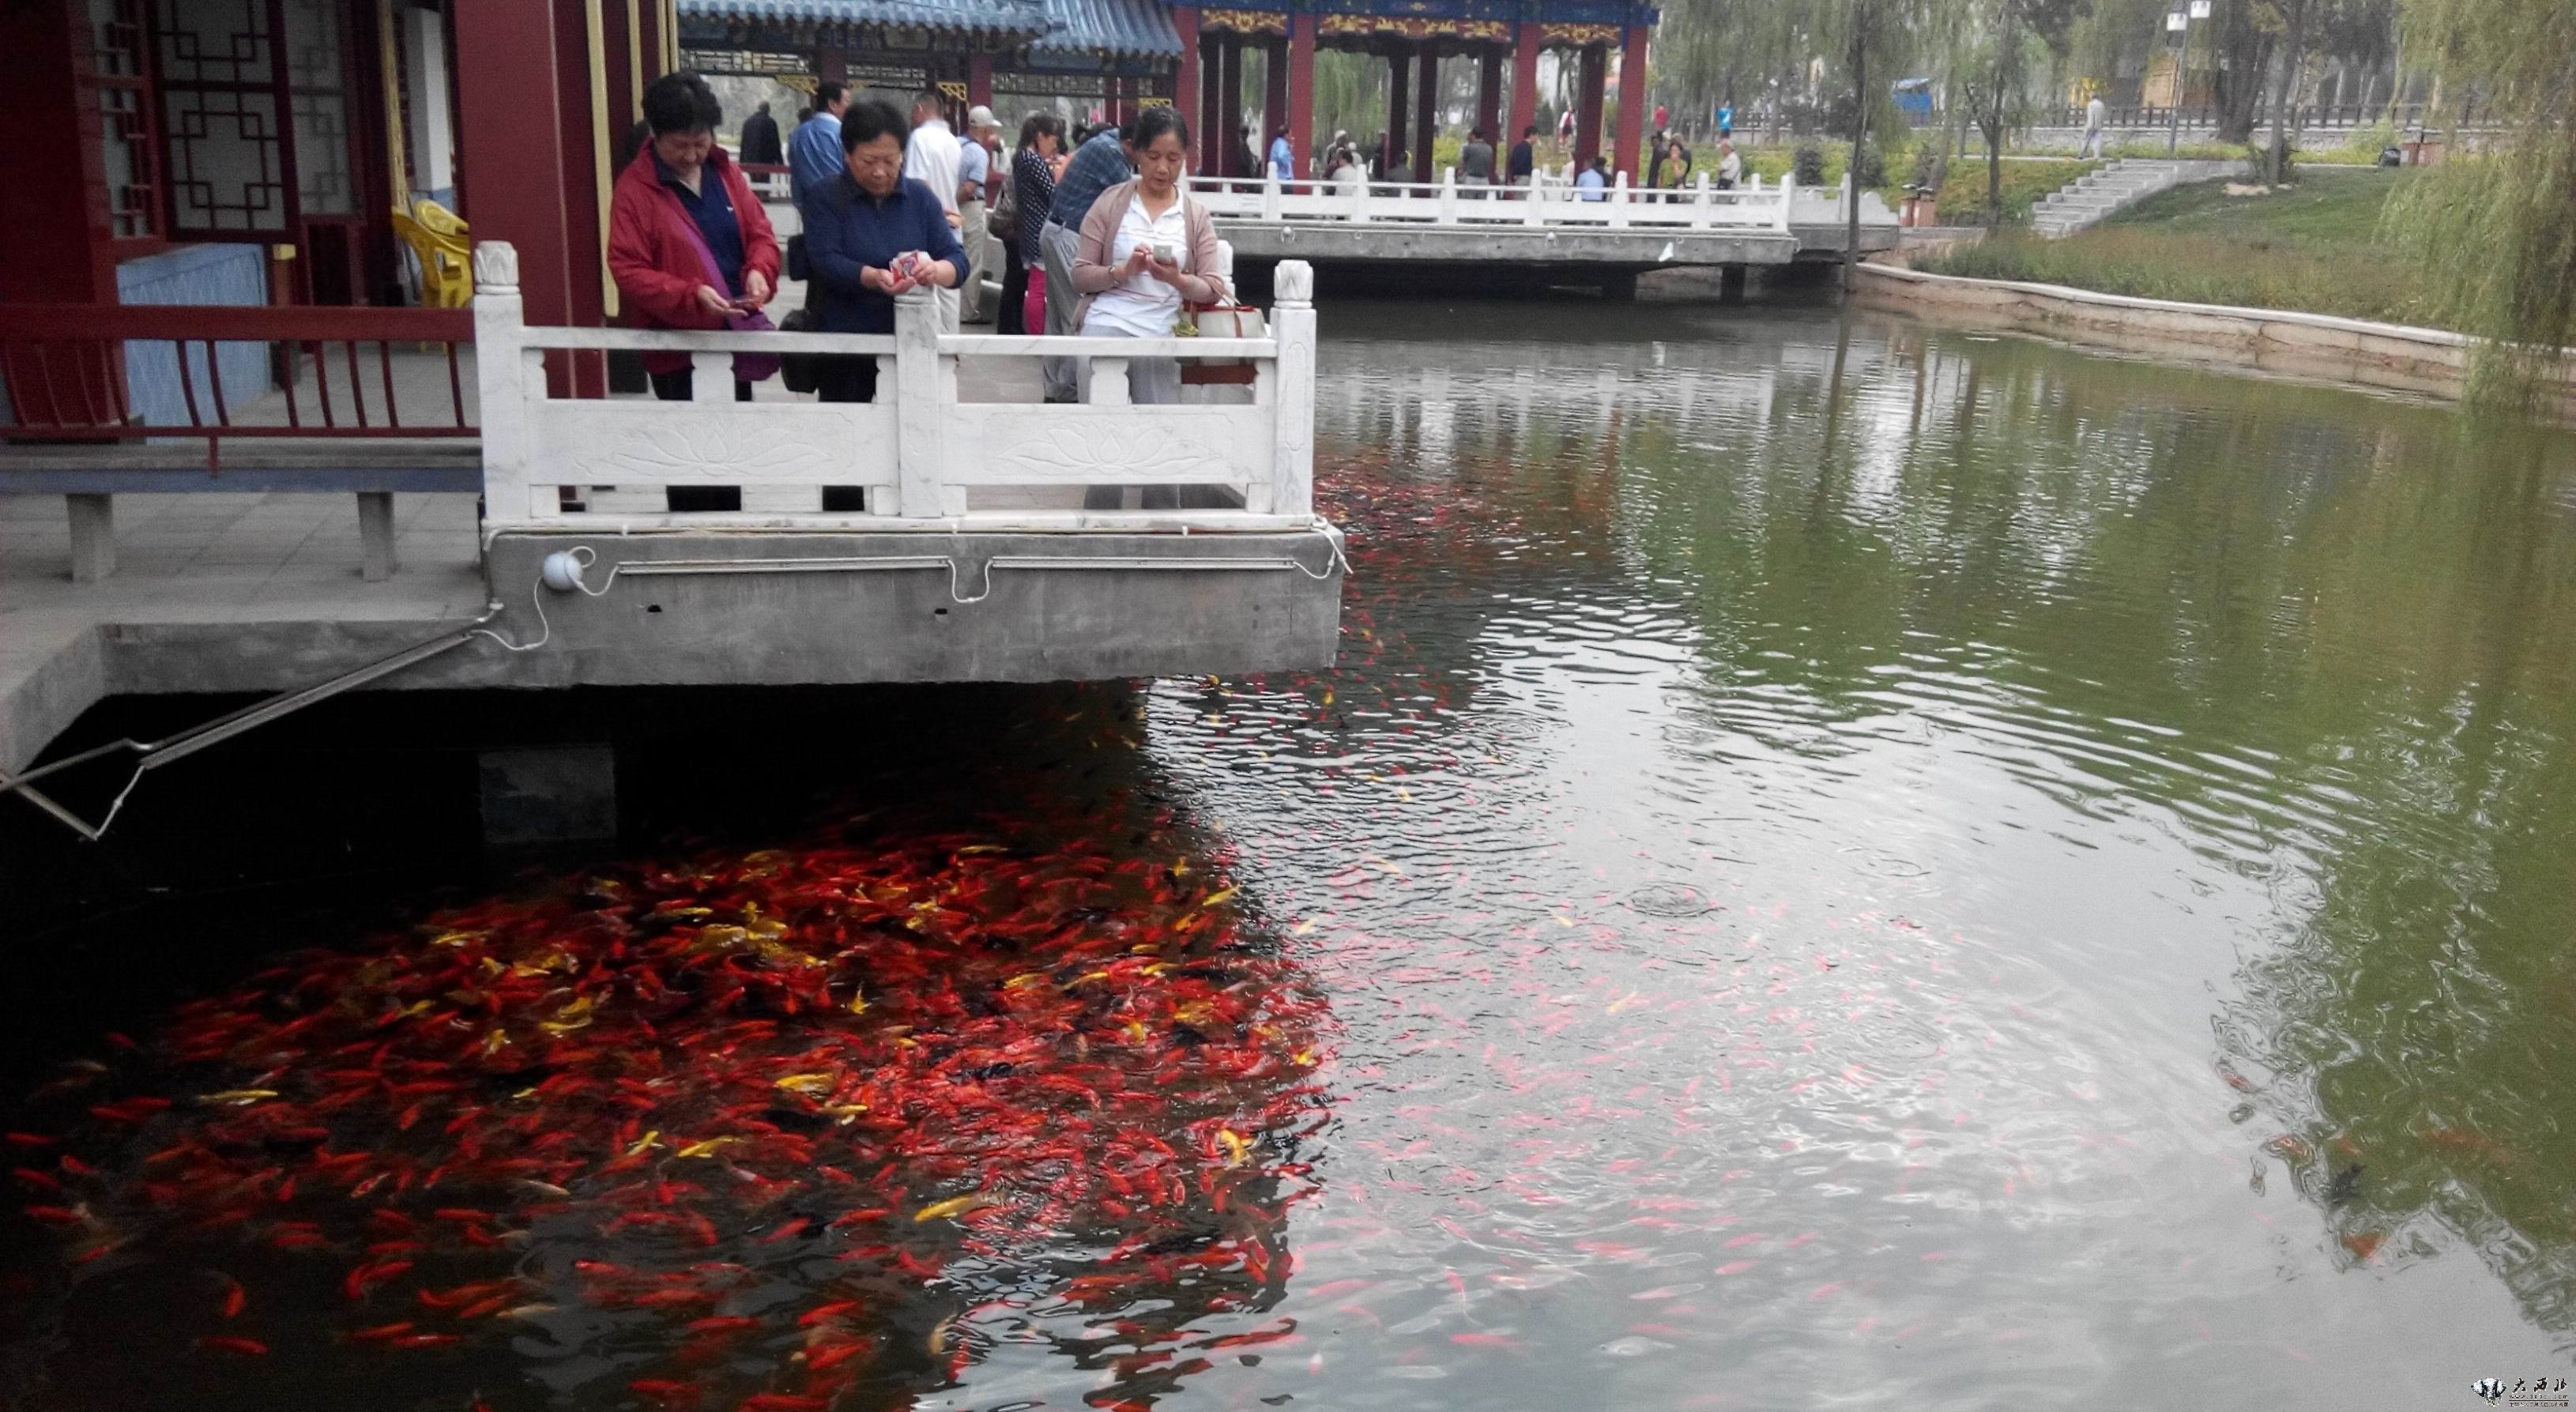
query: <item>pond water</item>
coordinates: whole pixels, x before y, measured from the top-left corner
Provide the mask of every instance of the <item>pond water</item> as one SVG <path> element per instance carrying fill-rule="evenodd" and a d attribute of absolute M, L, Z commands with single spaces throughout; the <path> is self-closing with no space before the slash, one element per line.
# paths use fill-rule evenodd
<path fill-rule="evenodd" d="M 300 925 L 277 943 L 320 947 L 232 977 L 129 1036 L 88 1036 L 8 1119 L 25 1218 L 9 1227 L 0 1374 L 27 1407 L 569 1408 L 1492 1407 L 2470 1406 L 2472 1380 L 2568 1376 L 2576 1319 L 2576 442 L 2396 401 L 1827 314 L 1572 305 L 1327 309 L 1318 492 L 1352 535 L 1343 663 L 1329 673 L 887 697 L 868 750 L 814 764 L 798 807 L 546 873 L 383 934 Z"/>

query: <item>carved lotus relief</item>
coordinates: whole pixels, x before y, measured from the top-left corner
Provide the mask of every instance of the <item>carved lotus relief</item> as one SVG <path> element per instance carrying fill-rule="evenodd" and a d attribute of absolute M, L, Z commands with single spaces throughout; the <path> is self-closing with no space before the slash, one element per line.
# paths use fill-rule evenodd
<path fill-rule="evenodd" d="M 596 462 L 643 482 L 718 478 L 730 480 L 816 479 L 836 464 L 846 464 L 851 458 L 816 435 L 826 428 L 796 429 L 734 417 L 630 426 L 611 433 L 596 451 Z"/>
<path fill-rule="evenodd" d="M 1034 480 L 1132 478 L 1171 482 L 1235 480 L 1232 463 L 1202 442 L 1158 428 L 1108 427 L 1059 427 L 1009 446 L 996 457 L 1002 466 Z"/>

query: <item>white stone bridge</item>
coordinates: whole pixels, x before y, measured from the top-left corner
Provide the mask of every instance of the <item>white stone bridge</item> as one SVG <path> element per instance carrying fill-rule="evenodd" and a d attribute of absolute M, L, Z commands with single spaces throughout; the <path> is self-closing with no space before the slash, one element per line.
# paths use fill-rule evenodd
<path fill-rule="evenodd" d="M 1749 266 L 1839 259 L 1848 238 L 1848 182 L 1842 188 L 1802 189 L 1788 179 L 1766 187 L 1757 175 L 1746 187 L 1718 191 L 1704 171 L 1687 190 L 1635 190 L 1623 176 L 1598 193 L 1585 193 L 1552 178 L 1524 188 L 1460 185 L 1453 168 L 1437 183 L 1349 183 L 1193 178 L 1192 193 L 1213 211 L 1219 232 L 1247 265 L 1294 259 L 1314 264 L 1453 269 L 1542 284 L 1597 284 L 1614 297 L 1633 295 L 1636 275 L 1659 268 L 1722 266 L 1735 289 Z M 1860 242 L 1864 253 L 1897 244 L 1898 223 L 1874 193 L 1862 192 Z"/>

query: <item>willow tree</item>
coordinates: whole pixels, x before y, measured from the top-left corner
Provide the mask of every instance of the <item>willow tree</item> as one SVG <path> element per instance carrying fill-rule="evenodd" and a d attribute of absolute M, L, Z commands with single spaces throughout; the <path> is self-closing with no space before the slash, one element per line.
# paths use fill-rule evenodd
<path fill-rule="evenodd" d="M 2454 152 L 2393 197 L 2387 217 L 2391 233 L 2414 254 L 2411 276 L 2426 281 L 2435 306 L 2454 327 L 2479 339 L 2469 378 L 2473 400 L 2523 405 L 2564 364 L 2576 331 L 2576 5 L 2564 0 L 2405 0 L 2405 26 L 2410 60 L 2420 56 L 2455 90 L 2481 93 L 2505 127 L 2480 153 Z"/>
<path fill-rule="evenodd" d="M 1853 98 L 1851 128 L 1852 155 L 1846 169 L 1851 190 L 1846 212 L 1846 243 L 1843 262 L 1843 288 L 1848 294 L 1856 283 L 1861 186 L 1857 178 L 1874 121 L 1892 120 L 1893 104 L 1888 91 L 1889 82 L 1918 51 L 1918 43 L 1946 18 L 1950 7 L 1944 0 L 1808 0 L 1806 28 L 1818 52 L 1838 64 L 1837 78 L 1847 83 Z"/>
<path fill-rule="evenodd" d="M 1951 67 L 1954 87 L 1968 120 L 1978 128 L 1986 144 L 1988 180 L 1986 207 L 1989 229 L 2001 226 L 2001 155 L 2007 131 L 2028 121 L 2034 106 L 2034 85 L 2053 61 L 2066 57 L 2072 28 L 2088 0 L 1969 0 L 1956 10 Z"/>

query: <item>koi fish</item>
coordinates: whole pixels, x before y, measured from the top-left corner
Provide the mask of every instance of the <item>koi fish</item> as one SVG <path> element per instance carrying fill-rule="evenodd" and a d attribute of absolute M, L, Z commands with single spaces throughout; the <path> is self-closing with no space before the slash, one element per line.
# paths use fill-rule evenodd
<path fill-rule="evenodd" d="M 987 1206 L 998 1204 L 995 1198 L 979 1192 L 931 1203 L 915 1213 L 912 1220 L 917 1223 L 958 1215 Z"/>
<path fill-rule="evenodd" d="M 234 1336 L 203 1336 L 194 1340 L 199 1347 L 218 1350 L 244 1356 L 266 1356 L 270 1350 L 265 1343 L 251 1338 Z"/>

